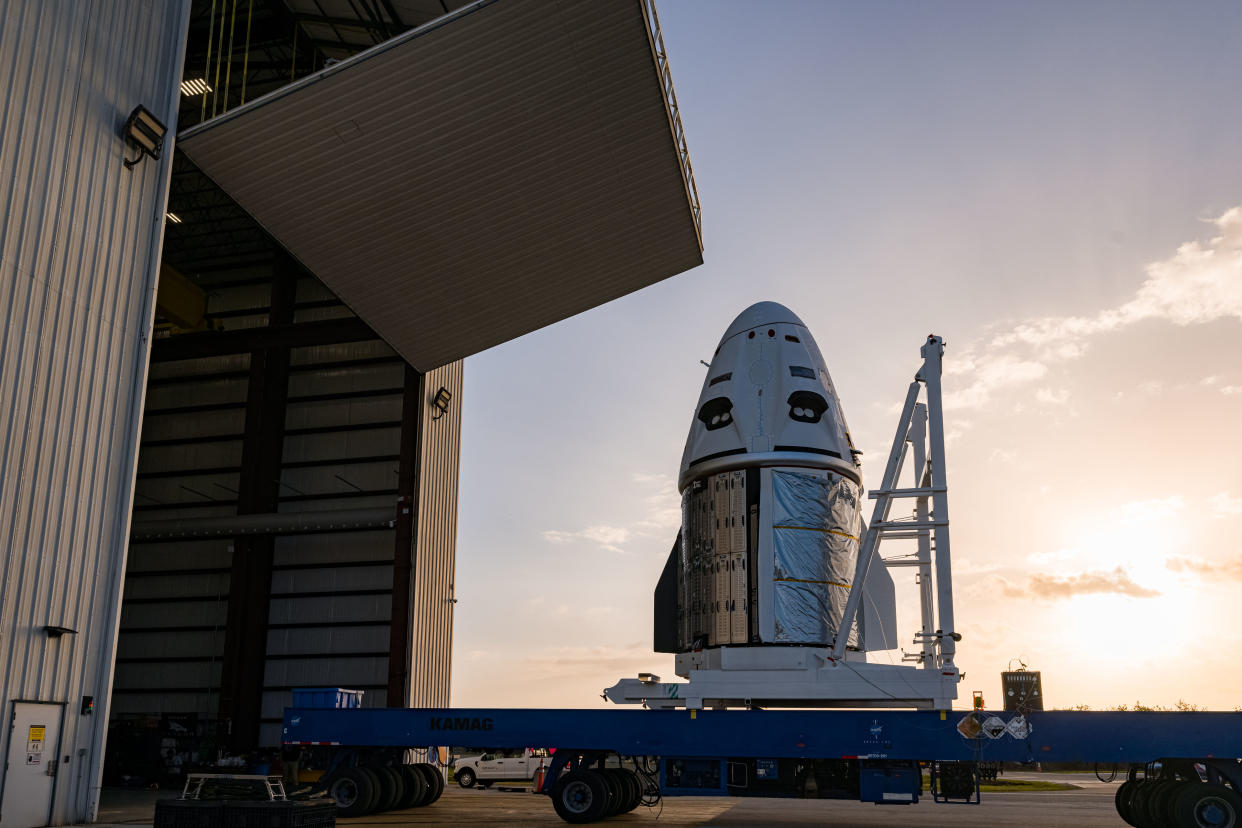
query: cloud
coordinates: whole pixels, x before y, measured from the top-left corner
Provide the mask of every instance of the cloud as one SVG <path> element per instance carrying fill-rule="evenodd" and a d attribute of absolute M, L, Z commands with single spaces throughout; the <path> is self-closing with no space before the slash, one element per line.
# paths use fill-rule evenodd
<path fill-rule="evenodd" d="M 1120 566 L 1112 571 L 1091 571 L 1067 575 L 1036 574 L 1031 576 L 1025 588 L 1015 586 L 1002 579 L 1002 592 L 1011 597 L 1031 597 L 1048 600 L 1057 600 L 1085 594 L 1116 594 L 1139 598 L 1155 597 L 1161 593 L 1136 584 Z"/>
<path fill-rule="evenodd" d="M 624 554 L 624 549 L 619 545 L 625 543 L 629 539 L 630 531 L 623 527 L 604 525 L 593 525 L 578 531 L 548 530 L 543 533 L 544 538 L 550 542 L 558 544 L 566 544 L 578 541 L 586 541 L 595 544 L 608 551 Z"/>
<path fill-rule="evenodd" d="M 632 477 L 633 481 L 640 486 L 648 488 L 649 492 L 644 498 L 645 516 L 634 524 L 636 533 L 666 535 L 679 529 L 681 524 L 681 500 L 672 475 L 662 474 L 635 473 Z"/>
<path fill-rule="evenodd" d="M 1035 397 L 1038 402 L 1049 405 L 1065 405 L 1069 398 L 1069 391 L 1065 389 L 1061 389 L 1055 390 L 1047 388 L 1041 388 L 1037 390 Z"/>
<path fill-rule="evenodd" d="M 1165 523 L 1181 514 L 1185 509 L 1185 499 L 1180 495 L 1172 495 L 1161 498 L 1153 498 L 1129 502 L 1109 510 L 1107 518 L 1111 523 L 1142 523 L 1147 525 Z"/>
<path fill-rule="evenodd" d="M 628 511 L 632 515 L 637 510 L 637 519 L 623 521 L 624 525 L 600 523 L 575 530 L 549 529 L 542 533 L 546 541 L 560 545 L 585 542 L 617 554 L 628 554 L 625 545 L 629 542 L 642 546 L 650 546 L 650 542 L 642 543 L 644 538 L 659 538 L 661 547 L 667 551 L 666 542 L 671 543 L 681 523 L 680 499 L 673 476 L 662 474 L 634 473 L 631 477 L 633 484 L 628 490 L 629 498 Z"/>
<path fill-rule="evenodd" d="M 1046 317 L 1002 323 L 980 342 L 968 345 L 946 363 L 946 408 L 976 408 L 988 404 L 996 392 L 1040 380 L 1057 364 L 1081 358 L 1089 350 L 1092 339 L 1151 319 L 1184 326 L 1229 318 L 1242 320 L 1242 205 L 1211 221 L 1218 233 L 1206 242 L 1196 240 L 1183 243 L 1170 257 L 1147 265 L 1144 280 L 1129 301 L 1089 316 Z M 1224 386 L 1222 393 L 1242 393 L 1242 386 Z"/>
<path fill-rule="evenodd" d="M 1238 395 L 1242 395 L 1242 386 L 1232 385 L 1220 387 L 1221 393 L 1228 396 Z"/>
<path fill-rule="evenodd" d="M 542 678 L 597 676 L 612 683 L 622 676 L 634 674 L 634 664 L 649 664 L 652 659 L 651 649 L 639 643 L 629 643 L 619 647 L 605 646 L 551 646 L 542 648 L 518 660 L 516 666 L 518 674 Z"/>
<path fill-rule="evenodd" d="M 1223 491 L 1212 496 L 1209 500 L 1213 515 L 1217 517 L 1228 517 L 1242 515 L 1242 498 L 1232 497 L 1229 491 Z"/>
<path fill-rule="evenodd" d="M 1166 566 L 1170 571 L 1191 573 L 1219 580 L 1242 580 L 1242 557 L 1222 564 L 1213 563 L 1208 561 L 1182 556 L 1172 556 L 1166 562 Z"/>

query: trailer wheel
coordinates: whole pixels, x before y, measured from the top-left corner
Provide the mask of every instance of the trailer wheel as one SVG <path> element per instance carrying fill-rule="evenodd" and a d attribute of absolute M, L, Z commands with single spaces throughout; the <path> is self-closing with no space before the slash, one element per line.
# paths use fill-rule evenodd
<path fill-rule="evenodd" d="M 636 809 L 641 802 L 643 794 L 643 786 L 636 773 L 632 770 L 628 769 L 623 769 L 620 775 L 628 789 L 628 797 L 620 813 L 629 813 Z"/>
<path fill-rule="evenodd" d="M 474 786 L 476 781 L 476 777 L 473 771 L 468 768 L 463 768 L 455 774 L 459 785 L 464 788 L 470 788 Z"/>
<path fill-rule="evenodd" d="M 618 769 L 612 768 L 606 768 L 595 771 L 604 782 L 608 793 L 608 798 L 604 813 L 605 818 L 610 817 L 622 812 L 622 807 L 625 802 L 628 790 L 618 776 Z"/>
<path fill-rule="evenodd" d="M 1193 783 L 1180 790 L 1173 802 L 1171 813 L 1175 817 L 1177 828 L 1237 828 L 1242 825 L 1242 798 L 1235 792 L 1221 785 L 1202 783 Z"/>
<path fill-rule="evenodd" d="M 1133 814 L 1133 801 L 1137 788 L 1141 783 L 1135 780 L 1127 780 L 1120 785 L 1116 791 L 1114 800 L 1117 813 L 1126 823 L 1137 828 L 1142 828 L 1135 820 Z"/>
<path fill-rule="evenodd" d="M 403 810 L 421 806 L 427 800 L 430 789 L 428 779 L 412 765 L 400 765 L 398 770 L 404 777 L 406 794 L 396 807 Z"/>
<path fill-rule="evenodd" d="M 361 768 L 349 768 L 340 772 L 327 784 L 327 794 L 336 802 L 339 815 L 343 817 L 363 816 L 370 813 L 376 796 L 375 788 L 370 774 Z"/>
<path fill-rule="evenodd" d="M 1175 797 L 1185 785 L 1190 783 L 1182 781 L 1166 780 L 1157 783 L 1155 788 L 1147 799 L 1145 816 L 1149 824 L 1158 825 L 1167 825 L 1174 824 L 1175 819 L 1172 815 L 1172 805 Z"/>
<path fill-rule="evenodd" d="M 592 771 L 575 770 L 561 776 L 552 788 L 551 797 L 555 811 L 564 821 L 574 824 L 581 824 L 596 821 L 604 816 L 608 802 L 608 789 L 601 775 Z"/>
<path fill-rule="evenodd" d="M 419 763 L 415 766 L 420 769 L 429 783 L 429 796 L 424 804 L 429 805 L 437 801 L 443 793 L 445 786 L 445 782 L 444 777 L 436 767 L 428 763 Z"/>
<path fill-rule="evenodd" d="M 372 766 L 365 768 L 377 779 L 377 797 L 371 813 L 380 813 L 390 810 L 400 798 L 401 791 L 397 787 L 398 780 L 391 768 L 380 766 Z"/>

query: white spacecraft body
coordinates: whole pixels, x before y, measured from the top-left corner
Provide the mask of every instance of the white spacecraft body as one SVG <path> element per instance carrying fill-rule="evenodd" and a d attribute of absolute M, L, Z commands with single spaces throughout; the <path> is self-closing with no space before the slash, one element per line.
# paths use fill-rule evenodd
<path fill-rule="evenodd" d="M 656 650 L 675 653 L 676 673 L 689 683 L 663 683 L 649 674 L 622 681 L 604 692 L 609 701 L 657 706 L 949 706 L 958 678 L 950 660 L 929 670 L 901 665 L 868 663 L 867 652 L 897 648 L 894 584 L 874 542 L 865 545 L 860 466 L 840 402 L 818 346 L 802 321 L 784 305 L 763 301 L 744 310 L 725 331 L 708 369 L 683 453 L 678 481 L 682 497 L 682 528 L 656 592 Z"/>

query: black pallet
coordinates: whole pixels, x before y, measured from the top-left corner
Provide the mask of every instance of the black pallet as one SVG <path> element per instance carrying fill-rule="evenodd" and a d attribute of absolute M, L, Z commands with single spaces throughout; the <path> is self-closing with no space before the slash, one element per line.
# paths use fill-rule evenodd
<path fill-rule="evenodd" d="M 220 828 L 335 828 L 337 808 L 333 801 L 308 802 L 300 801 L 274 802 L 244 802 L 233 801 L 225 803 L 224 820 Z"/>
<path fill-rule="evenodd" d="M 224 828 L 224 802 L 216 801 L 170 800 L 157 800 L 155 810 L 153 828 Z"/>

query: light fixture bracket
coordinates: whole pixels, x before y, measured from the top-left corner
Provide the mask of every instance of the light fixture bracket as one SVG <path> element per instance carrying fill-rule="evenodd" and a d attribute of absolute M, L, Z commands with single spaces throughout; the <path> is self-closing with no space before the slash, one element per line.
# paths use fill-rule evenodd
<path fill-rule="evenodd" d="M 441 386 L 436 393 L 432 401 L 432 406 L 437 409 L 439 413 L 432 417 L 433 421 L 437 420 L 444 416 L 447 412 L 452 396 L 451 392 L 446 388 Z"/>
<path fill-rule="evenodd" d="M 124 167 L 131 169 L 148 156 L 156 160 L 160 159 L 167 128 L 164 124 L 142 105 L 138 105 L 130 114 L 124 126 L 123 136 L 127 144 L 138 151 L 136 158 L 124 160 Z"/>

